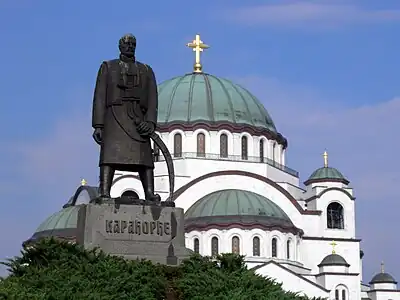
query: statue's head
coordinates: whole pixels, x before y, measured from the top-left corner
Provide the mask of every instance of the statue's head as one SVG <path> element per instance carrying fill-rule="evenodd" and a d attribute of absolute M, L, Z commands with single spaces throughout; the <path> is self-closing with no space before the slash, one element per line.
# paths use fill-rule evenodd
<path fill-rule="evenodd" d="M 136 39 L 134 35 L 130 34 L 125 34 L 119 41 L 119 49 L 121 53 L 122 54 L 128 57 L 134 57 L 135 55 L 136 43 Z"/>

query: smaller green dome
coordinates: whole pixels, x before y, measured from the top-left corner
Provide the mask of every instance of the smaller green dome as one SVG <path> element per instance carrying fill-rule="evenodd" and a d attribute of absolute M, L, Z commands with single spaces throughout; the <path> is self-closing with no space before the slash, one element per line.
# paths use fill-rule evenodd
<path fill-rule="evenodd" d="M 383 273 L 379 273 L 374 276 L 371 281 L 370 284 L 385 283 L 390 283 L 397 284 L 396 280 L 389 274 L 384 272 Z"/>
<path fill-rule="evenodd" d="M 70 206 L 59 211 L 55 213 L 49 217 L 36 229 L 35 233 L 51 230 L 76 228 L 78 220 L 78 213 L 81 206 Z"/>
<path fill-rule="evenodd" d="M 318 266 L 318 267 L 329 266 L 344 266 L 348 267 L 350 266 L 345 259 L 341 256 L 337 254 L 330 254 L 324 258 Z"/>
<path fill-rule="evenodd" d="M 349 181 L 343 176 L 343 174 L 335 168 L 331 167 L 321 167 L 313 172 L 309 178 L 303 184 L 307 185 L 311 183 L 327 181 L 336 181 L 341 182 L 348 185 Z"/>
<path fill-rule="evenodd" d="M 233 189 L 227 189 L 214 192 L 203 197 L 190 207 L 185 214 L 185 229 L 187 233 L 194 230 L 223 229 L 235 228 L 248 229 L 259 228 L 263 230 L 275 230 L 302 235 L 303 231 L 295 226 L 283 210 L 273 202 L 265 197 L 255 193 L 248 191 Z"/>
<path fill-rule="evenodd" d="M 237 215 L 246 216 L 267 216 L 286 220 L 290 220 L 284 211 L 280 207 L 270 200 L 258 194 L 248 191 L 232 189 L 227 189 L 214 192 L 205 196 L 197 201 L 185 214 L 185 219 L 202 217 L 223 216 L 239 216 Z"/>

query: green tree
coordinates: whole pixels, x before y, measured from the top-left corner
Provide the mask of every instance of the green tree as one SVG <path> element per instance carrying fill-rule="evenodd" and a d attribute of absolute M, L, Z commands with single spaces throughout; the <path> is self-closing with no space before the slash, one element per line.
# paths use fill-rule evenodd
<path fill-rule="evenodd" d="M 282 290 L 280 285 L 269 279 L 256 275 L 253 271 L 246 268 L 243 257 L 231 254 L 226 254 L 213 258 L 196 255 L 185 261 L 178 267 L 171 267 L 153 264 L 148 261 L 132 261 L 106 254 L 99 249 L 87 250 L 78 245 L 52 239 L 44 239 L 33 246 L 21 251 L 21 255 L 2 263 L 7 266 L 10 272 L 9 276 L 0 281 L 0 299 L 31 300 L 93 300 L 126 300 L 166 300 L 250 300 L 255 299 L 260 300 L 303 300 L 307 299 Z"/>

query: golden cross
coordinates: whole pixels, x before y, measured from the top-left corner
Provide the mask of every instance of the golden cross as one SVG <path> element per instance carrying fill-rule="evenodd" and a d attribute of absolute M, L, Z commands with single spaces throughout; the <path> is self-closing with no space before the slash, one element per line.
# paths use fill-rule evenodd
<path fill-rule="evenodd" d="M 328 167 L 328 155 L 327 151 L 324 151 L 323 155 L 324 161 L 324 166 L 325 168 Z"/>
<path fill-rule="evenodd" d="M 196 34 L 196 36 L 194 40 L 192 42 L 187 44 L 187 47 L 192 48 L 195 53 L 195 57 L 194 72 L 197 73 L 202 73 L 202 66 L 200 62 L 200 52 L 203 52 L 203 49 L 207 49 L 210 47 L 209 46 L 203 43 L 200 39 L 200 35 L 198 34 Z"/>
<path fill-rule="evenodd" d="M 382 260 L 381 265 L 381 273 L 384 273 L 384 263 Z"/>
<path fill-rule="evenodd" d="M 81 185 L 84 186 L 87 184 L 87 181 L 84 179 L 81 180 Z"/>
<path fill-rule="evenodd" d="M 337 253 L 335 251 L 335 246 L 338 244 L 334 241 L 333 240 L 330 244 L 332 247 L 332 254 L 333 254 Z"/>

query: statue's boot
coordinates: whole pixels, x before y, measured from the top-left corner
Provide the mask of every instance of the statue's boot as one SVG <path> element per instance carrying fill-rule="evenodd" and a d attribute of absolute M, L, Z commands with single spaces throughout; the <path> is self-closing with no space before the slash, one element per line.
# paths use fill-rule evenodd
<path fill-rule="evenodd" d="M 106 166 L 106 165 L 100 167 L 100 176 L 99 193 L 99 197 L 97 198 L 97 202 L 100 203 L 106 202 L 111 200 L 110 192 L 114 175 L 115 169 L 110 166 Z"/>
<path fill-rule="evenodd" d="M 145 196 L 145 200 L 153 203 L 157 203 L 161 201 L 161 197 L 157 194 L 155 194 L 154 189 L 154 169 L 150 168 L 145 168 L 139 172 L 139 176 L 144 190 Z"/>

